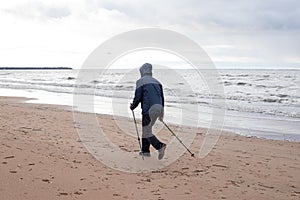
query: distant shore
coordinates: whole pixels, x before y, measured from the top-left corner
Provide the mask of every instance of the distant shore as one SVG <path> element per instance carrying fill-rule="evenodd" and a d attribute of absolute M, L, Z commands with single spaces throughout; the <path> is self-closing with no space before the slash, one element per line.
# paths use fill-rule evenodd
<path fill-rule="evenodd" d="M 69 67 L 0 67 L 0 70 L 73 70 L 73 68 Z"/>

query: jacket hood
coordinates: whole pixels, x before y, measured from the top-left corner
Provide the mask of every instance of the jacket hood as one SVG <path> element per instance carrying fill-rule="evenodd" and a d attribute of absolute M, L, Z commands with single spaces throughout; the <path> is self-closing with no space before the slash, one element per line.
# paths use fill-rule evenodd
<path fill-rule="evenodd" d="M 152 65 L 148 63 L 146 63 L 142 65 L 140 69 L 141 78 L 142 77 L 146 75 L 148 75 L 152 76 Z"/>

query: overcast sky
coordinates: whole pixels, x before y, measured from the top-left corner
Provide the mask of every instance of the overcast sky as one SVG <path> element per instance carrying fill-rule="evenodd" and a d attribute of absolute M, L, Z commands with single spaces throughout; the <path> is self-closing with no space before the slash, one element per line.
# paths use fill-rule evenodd
<path fill-rule="evenodd" d="M 165 28 L 184 34 L 201 45 L 214 62 L 218 68 L 244 68 L 248 67 L 265 68 L 300 68 L 300 0 L 294 0 L 179 0 L 122 0 L 118 1 L 104 0 L 12 0 L 0 2 L 0 66 L 67 66 L 79 68 L 89 53 L 104 41 L 117 34 L 139 28 L 152 27 Z"/>

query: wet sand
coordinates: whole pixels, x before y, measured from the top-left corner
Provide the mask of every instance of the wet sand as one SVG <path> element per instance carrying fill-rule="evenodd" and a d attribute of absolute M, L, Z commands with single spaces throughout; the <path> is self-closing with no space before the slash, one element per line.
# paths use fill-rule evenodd
<path fill-rule="evenodd" d="M 68 108 L 57 106 L 30 104 L 26 104 L 22 98 L 0 97 L 0 199 L 10 200 L 55 199 L 82 199 L 86 200 L 103 199 L 202 199 L 265 199 L 300 199 L 300 142 L 279 141 L 245 137 L 232 134 L 222 134 L 214 149 L 204 159 L 192 158 L 187 152 L 171 165 L 160 170 L 147 173 L 126 173 L 107 167 L 88 153 L 82 142 L 78 138 L 76 128 L 77 124 L 73 120 L 72 111 Z M 136 138 L 125 136 L 114 122 L 112 116 L 104 115 L 97 115 L 98 119 L 104 124 L 105 133 L 111 133 L 110 137 L 124 150 L 132 152 L 138 152 L 139 148 Z M 206 130 L 199 128 L 191 150 L 197 154 L 199 147 L 203 140 Z M 170 133 L 165 128 L 160 136 L 164 141 L 168 141 Z M 122 119 L 131 123 L 131 119 Z"/>

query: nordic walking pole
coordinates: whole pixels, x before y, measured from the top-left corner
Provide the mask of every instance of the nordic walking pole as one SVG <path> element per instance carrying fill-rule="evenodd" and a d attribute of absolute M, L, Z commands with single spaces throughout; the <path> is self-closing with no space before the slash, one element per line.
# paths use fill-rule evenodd
<path fill-rule="evenodd" d="M 166 127 L 172 134 L 172 135 L 176 137 L 177 139 L 185 148 L 191 155 L 193 158 L 194 156 L 194 155 L 186 146 L 177 136 L 169 127 L 163 120 L 162 122 Z"/>
<path fill-rule="evenodd" d="M 137 135 L 140 148 L 141 152 L 142 152 L 142 149 L 139 135 L 138 130 L 137 124 L 134 112 L 132 109 L 132 113 L 135 125 Z M 142 155 L 142 159 L 144 160 L 143 152 Z"/>

